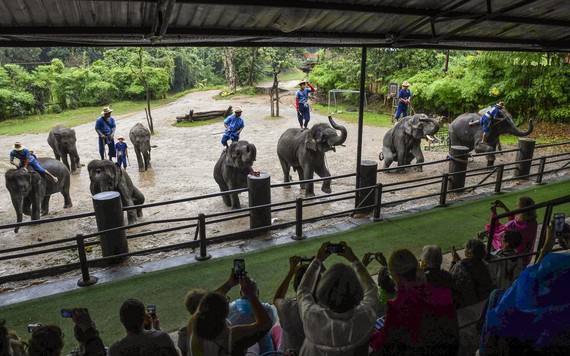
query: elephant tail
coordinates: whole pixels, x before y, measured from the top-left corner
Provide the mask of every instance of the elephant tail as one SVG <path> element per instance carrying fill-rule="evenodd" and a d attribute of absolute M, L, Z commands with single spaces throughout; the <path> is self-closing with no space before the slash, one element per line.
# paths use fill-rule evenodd
<path fill-rule="evenodd" d="M 382 161 L 384 158 L 383 152 L 380 152 L 379 156 L 379 160 Z"/>

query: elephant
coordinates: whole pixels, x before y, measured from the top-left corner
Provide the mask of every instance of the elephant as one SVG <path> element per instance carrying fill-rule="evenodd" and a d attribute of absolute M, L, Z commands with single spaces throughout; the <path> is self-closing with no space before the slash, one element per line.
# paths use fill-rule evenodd
<path fill-rule="evenodd" d="M 134 151 L 136 155 L 139 169 L 139 172 L 143 172 L 152 167 L 150 162 L 151 158 L 151 151 L 150 138 L 151 134 L 149 130 L 140 123 L 138 123 L 130 129 L 129 136 L 131 142 L 134 148 Z"/>
<path fill-rule="evenodd" d="M 92 195 L 102 192 L 109 191 L 116 191 L 120 193 L 122 203 L 124 207 L 143 204 L 145 200 L 143 193 L 134 185 L 127 172 L 117 164 L 109 160 L 92 160 L 88 165 L 88 169 L 90 181 L 90 190 Z M 139 208 L 135 210 L 129 210 L 127 214 L 129 224 L 133 224 L 137 222 L 137 217 L 143 217 L 142 210 L 143 209 Z"/>
<path fill-rule="evenodd" d="M 379 159 L 384 161 L 384 168 L 388 168 L 396 160 L 399 166 L 408 165 L 415 158 L 417 163 L 424 163 L 424 158 L 421 149 L 421 139 L 426 137 L 426 135 L 435 135 L 439 129 L 439 125 L 436 119 L 430 118 L 424 114 L 416 114 L 412 116 L 407 116 L 401 119 L 390 129 L 386 133 L 383 139 L 383 146 L 382 151 L 379 155 Z M 417 170 L 422 171 L 421 165 Z"/>
<path fill-rule="evenodd" d="M 247 187 L 247 174 L 252 171 L 252 167 L 253 163 L 256 159 L 256 149 L 255 145 L 245 141 L 232 142 L 228 148 L 223 151 L 215 165 L 213 174 L 216 182 L 219 186 L 221 191 L 233 190 Z M 228 195 L 223 195 L 223 200 L 225 204 L 233 209 L 238 209 L 241 207 L 238 194 L 232 194 Z"/>
<path fill-rule="evenodd" d="M 533 120 L 529 120 L 529 128 L 525 131 L 520 131 L 515 125 L 511 114 L 503 108 L 499 110 L 501 120 L 494 120 L 490 124 L 490 131 L 485 143 L 481 143 L 482 138 L 483 128 L 479 123 L 472 125 L 468 124 L 471 122 L 478 122 L 482 115 L 492 108 L 489 107 L 480 111 L 480 113 L 468 113 L 458 116 L 449 126 L 450 145 L 458 145 L 468 147 L 469 151 L 475 150 L 475 153 L 494 152 L 499 142 L 499 135 L 507 133 L 520 137 L 530 135 L 533 130 Z M 487 155 L 487 166 L 494 166 L 495 155 Z"/>
<path fill-rule="evenodd" d="M 5 180 L 6 186 L 11 196 L 12 203 L 16 212 L 17 218 L 17 222 L 22 222 L 22 214 L 31 215 L 31 220 L 40 220 L 40 215 L 45 215 L 49 213 L 49 203 L 51 195 L 60 191 L 64 198 L 64 208 L 68 208 L 72 207 L 72 203 L 69 192 L 70 186 L 70 174 L 68 169 L 60 161 L 50 158 L 38 158 L 37 160 L 40 165 L 59 179 L 56 184 L 48 177 L 33 170 L 32 166 L 28 166 L 28 171 L 22 168 L 16 169 L 9 169 L 5 174 Z M 18 233 L 19 227 L 15 227 L 14 232 Z"/>
<path fill-rule="evenodd" d="M 58 125 L 50 131 L 47 141 L 50 147 L 53 149 L 56 160 L 61 160 L 66 167 L 73 173 L 80 167 L 80 161 L 76 146 L 76 135 L 74 130 L 60 125 Z M 69 159 L 70 163 L 68 161 L 68 155 Z"/>
<path fill-rule="evenodd" d="M 314 172 L 322 178 L 331 176 L 325 161 L 325 153 L 330 150 L 336 151 L 335 146 L 339 146 L 343 144 L 347 137 L 347 132 L 346 127 L 336 124 L 330 115 L 328 118 L 331 126 L 325 123 L 314 124 L 310 129 L 289 128 L 281 136 L 277 145 L 277 152 L 282 168 L 284 175 L 284 182 L 291 182 L 290 169 L 291 167 L 298 172 L 299 180 L 312 180 Z M 314 184 L 311 182 L 306 184 L 302 184 L 300 188 L 305 188 L 305 194 L 307 197 L 314 196 Z M 324 180 L 321 190 L 326 193 L 331 193 L 330 180 Z M 341 135 L 336 134 L 338 129 Z"/>

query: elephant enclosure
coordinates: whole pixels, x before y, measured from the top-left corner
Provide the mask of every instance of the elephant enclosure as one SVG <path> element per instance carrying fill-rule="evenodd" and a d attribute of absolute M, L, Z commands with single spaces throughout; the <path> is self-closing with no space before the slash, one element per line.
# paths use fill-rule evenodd
<path fill-rule="evenodd" d="M 294 107 L 285 100 L 280 109 L 282 117 L 269 118 L 269 96 L 239 97 L 221 103 L 212 99 L 216 92 L 208 91 L 189 94 L 173 103 L 153 109 L 155 135 L 151 138 L 152 152 L 152 168 L 145 172 L 138 172 L 134 150 L 130 150 L 130 165 L 127 170 L 133 182 L 144 194 L 147 203 L 167 201 L 219 192 L 213 177 L 214 166 L 222 151 L 221 139 L 223 124 L 219 122 L 197 127 L 173 127 L 177 115 L 191 108 L 197 111 L 206 111 L 212 108 L 229 105 L 242 107 L 245 126 L 240 138 L 256 145 L 258 157 L 252 169 L 269 173 L 273 184 L 283 182 L 282 170 L 276 153 L 277 140 L 286 129 L 298 126 Z M 60 193 L 52 196 L 48 218 L 93 211 L 87 166 L 90 161 L 99 158 L 94 123 L 75 127 L 78 150 L 83 168 L 71 177 L 71 190 L 72 208 L 63 209 L 63 198 Z M 97 231 L 94 217 L 70 221 L 22 227 L 17 234 L 11 230 L 0 230 L 0 238 L 4 249 L 72 237 L 79 233 L 89 233 Z M 230 210 L 223 204 L 221 196 L 144 209 L 142 221 L 159 220 L 195 216 L 202 212 L 206 214 Z M 332 176 L 353 173 L 356 169 L 357 125 L 335 120 L 347 128 L 348 136 L 345 146 L 327 153 L 327 163 Z M 0 275 L 8 275 L 49 266 L 78 262 L 77 252 L 69 251 L 0 262 Z M 195 228 L 189 228 L 129 240 L 129 250 L 134 251 L 194 240 Z M 7 151 L 17 139 L 41 157 L 54 157 L 45 134 L 0 137 L 0 144 Z M 369 126 L 364 123 L 362 160 L 378 161 L 383 136 L 388 129 Z M 390 173 L 378 173 L 378 181 L 385 184 L 423 177 L 437 177 L 448 171 L 448 163 L 425 166 L 423 172 L 410 171 L 404 174 Z M 304 218 L 320 216 L 354 208 L 354 199 L 304 208 Z M 249 218 L 207 225 L 207 237 L 249 229 Z M 126 115 L 114 111 L 117 127 L 116 136 L 126 136 L 133 125 L 146 122 L 144 111 Z M 441 183 L 383 194 L 383 203 L 439 191 Z M 0 195 L 0 224 L 15 223 L 16 217 L 7 190 L 3 187 L 4 193 Z M 176 255 L 193 255 L 198 252 L 186 249 L 129 258 L 124 264 L 131 265 Z M 438 196 L 382 208 L 382 214 L 438 204 Z M 297 185 L 290 189 L 272 188 L 272 203 L 291 201 L 305 194 Z M 354 188 L 355 177 L 333 180 L 331 186 L 333 193 Z M 275 223 L 295 221 L 295 210 L 286 210 L 271 215 Z M 305 231 L 349 220 L 349 218 L 337 218 L 304 225 Z M 425 162 L 444 159 L 448 153 L 441 147 L 438 151 L 424 151 Z M 157 224 L 128 230 L 128 235 L 172 226 L 177 224 Z M 278 230 L 258 238 L 265 239 L 294 234 L 294 227 Z M 514 161 L 515 153 L 497 155 L 497 163 L 508 163 Z M 329 122 L 325 116 L 312 113 L 310 125 Z M 45 280 L 3 284 L 0 288 L 13 288 Z M 468 167 L 477 168 L 486 166 L 485 158 L 479 157 Z M 99 247 L 88 250 L 88 259 L 100 257 Z M 315 183 L 315 194 L 326 201 L 326 195 L 320 191 L 322 183 Z M 491 185 L 463 195 L 474 195 L 493 190 Z M 243 207 L 248 205 L 247 193 L 241 193 L 239 198 Z M 482 177 L 468 178 L 467 185 L 476 184 Z M 238 249 L 249 241 L 231 243 Z M 2 163 L 4 172 L 10 167 L 6 158 Z M 546 154 L 545 150 L 538 150 L 535 155 Z M 292 172 L 293 181 L 298 180 L 296 172 Z M 26 215 L 23 221 L 30 221 Z M 72 274 L 80 275 L 78 270 Z"/>

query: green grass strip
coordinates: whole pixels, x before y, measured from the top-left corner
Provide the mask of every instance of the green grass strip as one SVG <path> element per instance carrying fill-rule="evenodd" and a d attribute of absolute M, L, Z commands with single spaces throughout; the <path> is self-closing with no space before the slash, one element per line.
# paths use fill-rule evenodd
<path fill-rule="evenodd" d="M 147 304 L 156 304 L 163 330 L 173 331 L 186 323 L 188 317 L 183 305 L 184 295 L 189 289 L 199 287 L 209 289 L 215 288 L 227 279 L 234 257 L 244 258 L 249 275 L 259 283 L 262 300 L 270 302 L 288 267 L 288 257 L 294 255 L 312 257 L 324 241 L 338 242 L 346 241 L 360 257 L 366 252 L 382 252 L 388 257 L 392 250 L 406 247 L 418 255 L 425 244 L 438 244 L 445 252 L 449 252 L 452 245 L 461 246 L 467 239 L 475 237 L 489 220 L 489 207 L 491 202 L 499 198 L 513 208 L 519 195 L 527 195 L 540 202 L 560 197 L 570 192 L 570 180 L 546 185 L 539 185 L 513 192 L 485 197 L 479 200 L 454 203 L 447 207 L 432 209 L 363 226 L 343 232 L 288 244 L 239 255 L 213 259 L 185 266 L 88 287 L 41 299 L 0 308 L 0 318 L 6 318 L 9 327 L 25 339 L 29 337 L 26 330 L 26 324 L 38 322 L 59 324 L 66 334 L 66 352 L 74 345 L 71 319 L 62 319 L 59 313 L 61 308 L 88 307 L 107 345 L 124 335 L 118 312 L 122 302 L 129 297 L 135 297 Z M 570 205 L 557 207 L 555 211 L 570 212 Z M 326 264 L 341 261 L 337 256 L 331 256 Z M 238 296 L 238 291 L 236 287 L 231 293 L 232 300 Z M 194 253 L 188 253 L 189 262 L 194 260 Z M 370 271 L 374 273 L 378 265 L 371 265 Z"/>

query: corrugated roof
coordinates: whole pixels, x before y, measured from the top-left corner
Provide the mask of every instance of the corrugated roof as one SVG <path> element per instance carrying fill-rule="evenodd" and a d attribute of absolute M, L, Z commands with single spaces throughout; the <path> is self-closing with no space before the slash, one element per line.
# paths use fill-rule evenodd
<path fill-rule="evenodd" d="M 570 0 L 409 0 L 360 1 L 320 0 L 261 1 L 257 0 L 233 1 L 229 0 L 207 1 L 171 0 L 0 0 L 0 46 L 124 46 L 171 45 L 206 46 L 352 46 L 479 49 L 550 51 L 570 51 Z"/>

